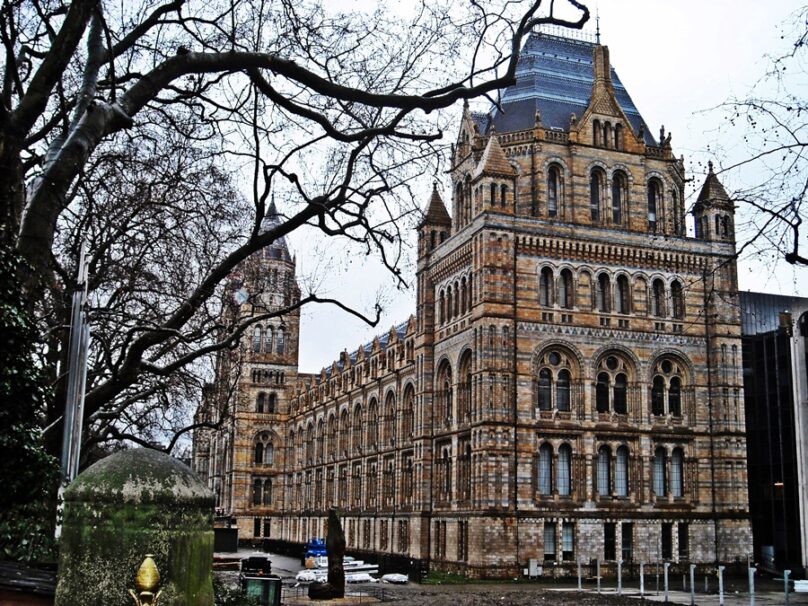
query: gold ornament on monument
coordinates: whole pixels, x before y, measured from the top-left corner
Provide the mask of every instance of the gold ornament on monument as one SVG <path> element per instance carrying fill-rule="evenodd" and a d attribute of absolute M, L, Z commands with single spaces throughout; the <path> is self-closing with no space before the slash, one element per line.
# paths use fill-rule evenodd
<path fill-rule="evenodd" d="M 160 579 L 160 575 L 156 565 L 151 554 L 147 554 L 136 575 L 135 582 L 136 589 L 138 593 L 130 589 L 129 592 L 134 600 L 135 606 L 157 606 L 161 591 L 154 593 L 159 585 Z"/>

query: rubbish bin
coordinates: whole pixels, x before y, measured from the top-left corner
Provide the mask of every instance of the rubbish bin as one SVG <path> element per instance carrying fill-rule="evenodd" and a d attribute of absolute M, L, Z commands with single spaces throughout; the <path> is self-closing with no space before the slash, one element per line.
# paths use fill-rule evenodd
<path fill-rule="evenodd" d="M 261 606 L 280 606 L 281 602 L 281 581 L 280 577 L 275 575 L 263 576 L 251 576 L 243 575 L 241 578 L 242 587 L 245 595 L 249 598 L 256 598 Z"/>

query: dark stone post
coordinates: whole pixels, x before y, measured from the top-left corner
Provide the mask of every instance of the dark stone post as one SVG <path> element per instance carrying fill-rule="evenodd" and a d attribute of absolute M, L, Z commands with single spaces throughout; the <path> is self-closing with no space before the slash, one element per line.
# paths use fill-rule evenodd
<path fill-rule="evenodd" d="M 328 527 L 326 541 L 326 547 L 328 563 L 328 575 L 326 583 L 312 583 L 309 588 L 309 598 L 314 599 L 331 599 L 344 597 L 345 589 L 345 576 L 343 562 L 346 544 L 343 530 L 336 509 L 332 507 L 329 511 Z"/>

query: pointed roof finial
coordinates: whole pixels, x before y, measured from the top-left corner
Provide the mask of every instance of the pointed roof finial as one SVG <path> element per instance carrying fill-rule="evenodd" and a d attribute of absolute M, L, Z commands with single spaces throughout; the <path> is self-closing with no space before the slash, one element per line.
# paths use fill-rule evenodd
<path fill-rule="evenodd" d="M 714 172 L 713 167 L 713 162 L 714 161 L 710 160 L 708 162 L 708 173 L 712 173 Z"/>
<path fill-rule="evenodd" d="M 597 45 L 601 45 L 600 26 L 599 8 L 596 4 L 596 41 Z"/>

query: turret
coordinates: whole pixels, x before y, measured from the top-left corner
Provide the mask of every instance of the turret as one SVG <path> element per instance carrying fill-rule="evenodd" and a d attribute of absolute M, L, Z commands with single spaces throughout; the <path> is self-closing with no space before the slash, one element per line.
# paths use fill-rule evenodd
<path fill-rule="evenodd" d="M 450 235 L 452 220 L 447 211 L 444 203 L 437 189 L 437 183 L 434 183 L 432 193 L 423 218 L 417 227 L 418 231 L 418 241 L 419 259 L 429 254 Z"/>
<path fill-rule="evenodd" d="M 513 212 L 514 198 L 517 171 L 508 160 L 496 136 L 496 132 L 492 129 L 491 133 L 484 151 L 471 180 L 471 196 L 464 200 L 465 204 L 457 208 L 458 224 L 463 225 L 471 221 L 476 214 L 484 210 L 493 210 L 499 212 Z"/>
<path fill-rule="evenodd" d="M 725 242 L 734 242 L 734 205 L 714 172 L 712 160 L 708 164 L 708 173 L 692 212 L 695 220 L 695 234 L 696 238 L 708 241 Z"/>

